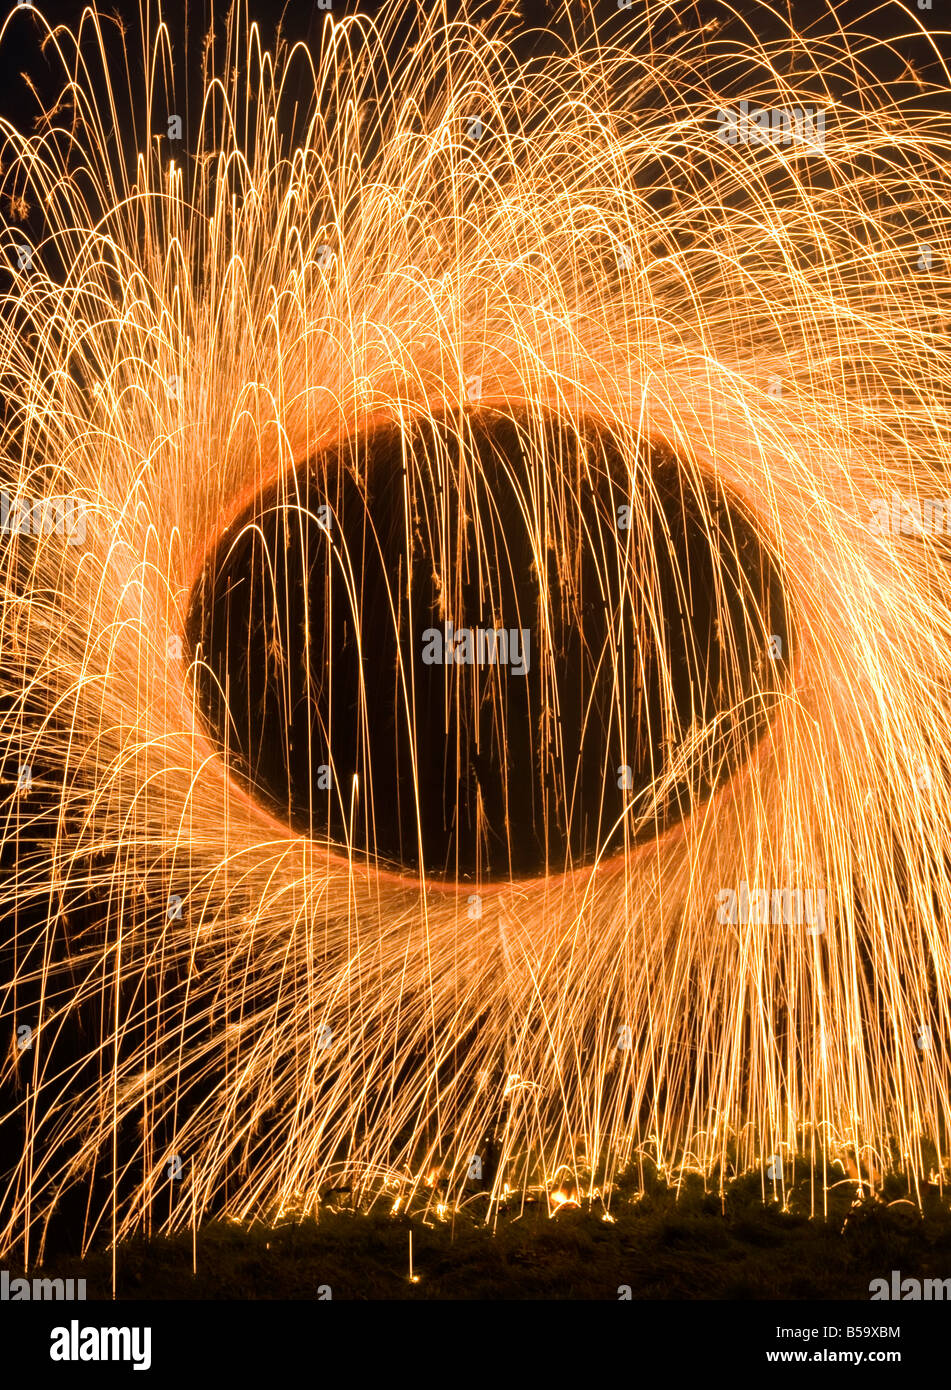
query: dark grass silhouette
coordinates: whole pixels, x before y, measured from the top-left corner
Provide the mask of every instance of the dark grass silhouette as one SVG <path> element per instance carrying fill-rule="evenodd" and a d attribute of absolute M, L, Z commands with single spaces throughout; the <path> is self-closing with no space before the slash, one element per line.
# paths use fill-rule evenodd
<path fill-rule="evenodd" d="M 802 1167 L 787 1190 L 786 1207 L 763 1192 L 759 1175 L 748 1175 L 731 1183 L 723 1200 L 692 1178 L 677 1192 L 646 1171 L 641 1194 L 622 1181 L 606 1222 L 600 1203 L 587 1210 L 565 1204 L 551 1217 L 538 1201 L 503 1209 L 494 1226 L 484 1224 L 485 1198 L 476 1199 L 452 1221 L 417 1213 L 394 1216 L 385 1205 L 368 1213 L 346 1209 L 346 1193 L 332 1194 L 318 1217 L 271 1227 L 208 1223 L 197 1234 L 197 1274 L 192 1271 L 192 1234 L 129 1242 L 118 1250 L 116 1291 L 118 1299 L 317 1300 L 322 1286 L 337 1300 L 617 1300 L 625 1285 L 635 1300 L 868 1300 L 870 1281 L 898 1267 L 906 1278 L 951 1277 L 951 1210 L 937 1187 L 923 1190 L 921 1211 L 911 1203 L 904 1179 L 886 1179 L 884 1200 L 866 1199 L 848 1178 L 830 1187 L 827 1215 L 810 1217 L 810 1187 L 821 1192 L 821 1173 Z M 88 1299 L 111 1298 L 111 1254 L 101 1250 L 82 1262 L 58 1260 L 43 1267 L 44 1276 L 86 1276 Z M 417 1283 L 409 1282 L 408 1249 L 411 1229 Z"/>

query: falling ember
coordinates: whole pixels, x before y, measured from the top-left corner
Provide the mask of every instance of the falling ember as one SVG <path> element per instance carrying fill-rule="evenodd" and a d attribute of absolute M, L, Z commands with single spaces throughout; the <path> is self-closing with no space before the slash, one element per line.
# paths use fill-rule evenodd
<path fill-rule="evenodd" d="M 951 799 L 951 583 L 947 561 L 951 288 L 951 155 L 944 139 L 923 140 L 907 107 L 841 64 L 789 33 L 771 44 L 754 94 L 736 88 L 733 40 L 662 21 L 634 69 L 624 35 L 644 40 L 649 19 L 619 15 L 540 61 L 434 10 L 398 5 L 383 23 L 335 18 L 314 55 L 280 49 L 267 64 L 240 5 L 206 55 L 201 128 L 171 162 L 172 96 L 151 84 L 132 97 L 127 151 L 103 129 L 95 94 L 112 91 L 89 13 L 81 41 L 58 29 L 45 50 L 72 98 L 73 121 L 28 135 L 4 127 L 0 207 L 45 209 L 41 246 L 10 220 L 2 228 L 0 531 L 2 690 L 0 1248 L 36 1258 L 55 1212 L 74 1211 L 84 1241 L 312 1209 L 332 1190 L 404 1213 L 438 1176 L 438 1215 L 472 1195 L 544 1202 L 544 1174 L 558 1173 L 557 1209 L 647 1156 L 666 1175 L 762 1170 L 764 1187 L 782 1194 L 804 1147 L 877 1187 L 894 1168 L 944 1181 L 951 1105 Z M 789 139 L 750 139 L 750 107 L 803 115 Z"/>

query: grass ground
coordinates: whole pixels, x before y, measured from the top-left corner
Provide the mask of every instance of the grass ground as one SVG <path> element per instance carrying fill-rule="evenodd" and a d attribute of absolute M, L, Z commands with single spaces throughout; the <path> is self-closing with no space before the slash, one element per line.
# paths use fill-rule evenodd
<path fill-rule="evenodd" d="M 759 1177 L 733 1181 L 723 1202 L 696 1179 L 676 1192 L 655 1180 L 640 1194 L 619 1190 L 606 1221 L 602 1211 L 563 1206 L 551 1217 L 540 1203 L 501 1212 L 493 1228 L 479 1218 L 479 1198 L 450 1220 L 391 1214 L 381 1206 L 368 1213 L 325 1203 L 318 1217 L 271 1227 L 208 1222 L 198 1232 L 196 1274 L 191 1233 L 125 1243 L 117 1255 L 117 1295 L 129 1299 L 316 1299 L 323 1285 L 335 1300 L 617 1299 L 620 1286 L 630 1286 L 632 1299 L 869 1299 L 869 1281 L 899 1269 L 904 1277 L 951 1278 L 951 1195 L 930 1187 L 922 1193 L 922 1211 L 912 1204 L 901 1181 L 891 1179 L 882 1199 L 859 1198 L 854 1182 L 840 1182 L 829 1191 L 827 1216 L 812 1217 L 809 1177 L 787 1189 L 785 1205 L 763 1194 Z M 85 1275 L 88 1298 L 110 1297 L 112 1256 L 100 1250 L 83 1261 L 51 1260 L 42 1269 L 43 1275 Z M 408 1281 L 410 1230 L 417 1283 Z"/>

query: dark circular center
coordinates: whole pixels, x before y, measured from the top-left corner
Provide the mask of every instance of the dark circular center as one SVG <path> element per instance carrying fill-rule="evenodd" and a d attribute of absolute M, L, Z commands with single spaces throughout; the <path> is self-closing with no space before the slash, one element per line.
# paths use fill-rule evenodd
<path fill-rule="evenodd" d="M 706 491 L 665 448 L 644 444 L 632 464 L 604 427 L 482 412 L 384 427 L 312 459 L 263 493 L 219 540 L 192 595 L 187 634 L 204 658 L 199 695 L 233 768 L 296 829 L 409 870 L 481 880 L 575 868 L 662 830 L 688 812 L 750 750 L 784 678 L 788 636 L 780 577 L 738 506 L 720 492 Z"/>

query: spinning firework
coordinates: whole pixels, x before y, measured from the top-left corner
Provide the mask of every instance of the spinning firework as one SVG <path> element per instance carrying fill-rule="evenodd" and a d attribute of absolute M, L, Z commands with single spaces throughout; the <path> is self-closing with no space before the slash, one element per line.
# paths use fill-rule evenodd
<path fill-rule="evenodd" d="M 204 97 L 186 152 L 161 29 L 142 24 L 146 72 L 125 154 L 112 138 L 123 96 L 107 75 L 104 17 L 45 38 L 64 91 L 31 136 L 5 128 L 2 478 L 3 1036 L 0 1245 L 36 1257 L 54 1212 L 74 1209 L 86 1243 L 223 1212 L 240 1219 L 314 1207 L 329 1185 L 410 1202 L 438 1169 L 442 1204 L 564 1184 L 607 1199 L 616 1173 L 637 1163 L 726 1177 L 758 1163 L 775 1183 L 792 1178 L 794 1154 L 943 1180 L 949 1112 L 949 570 L 943 506 L 949 439 L 949 149 L 932 92 L 873 84 L 854 33 L 826 46 L 789 34 L 771 47 L 656 15 L 573 32 L 545 62 L 516 56 L 504 21 L 398 14 L 386 28 L 328 17 L 318 60 L 301 49 L 266 54 L 240 8 L 204 50 Z M 15 216 L 32 208 L 43 220 L 32 242 Z"/>

